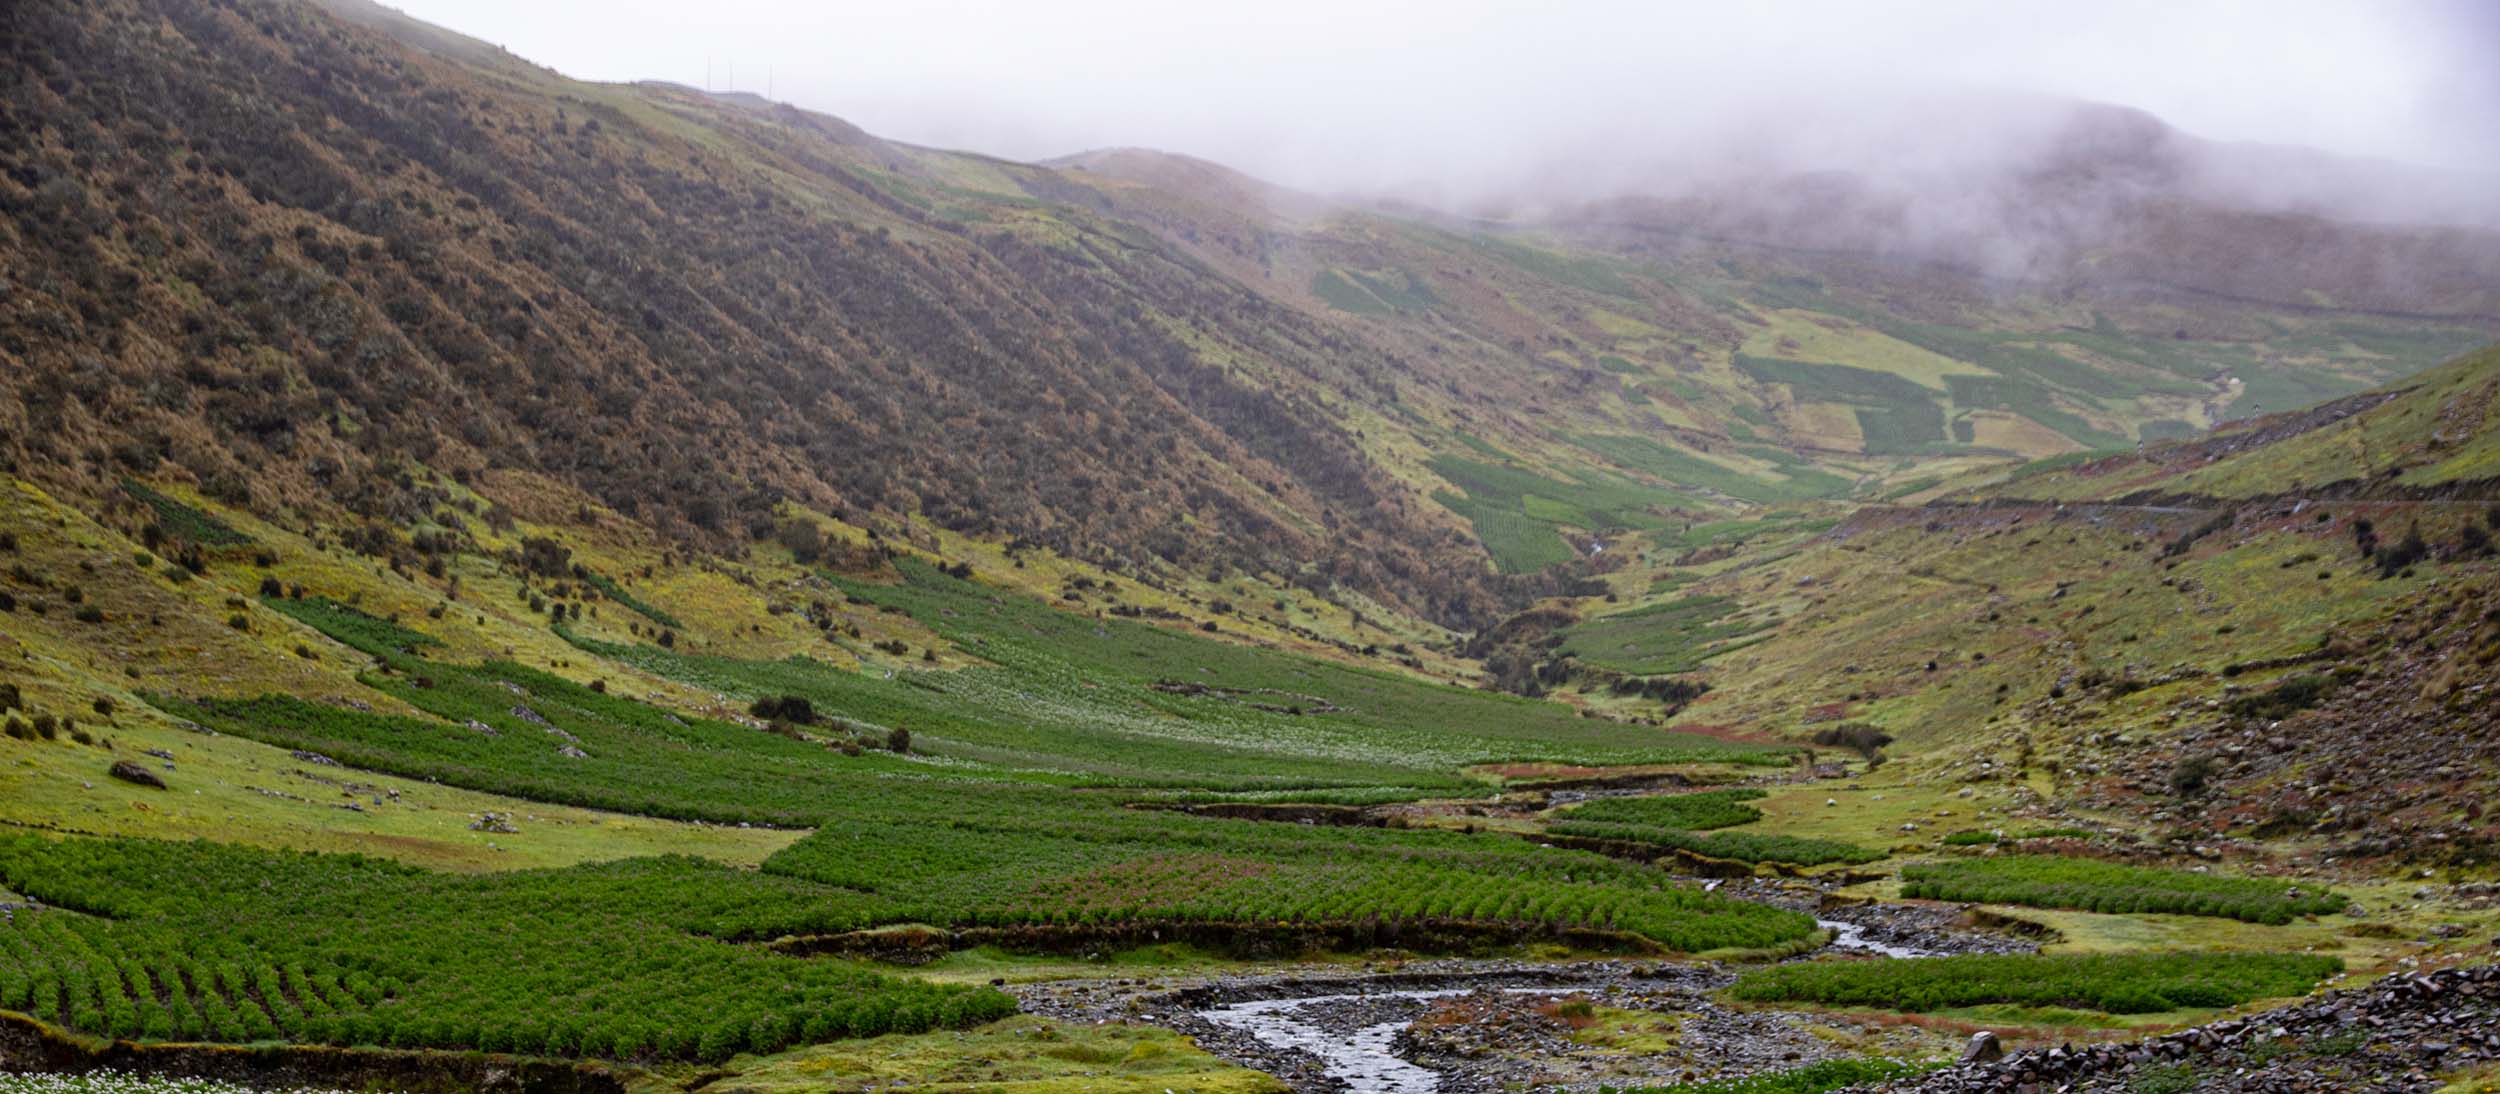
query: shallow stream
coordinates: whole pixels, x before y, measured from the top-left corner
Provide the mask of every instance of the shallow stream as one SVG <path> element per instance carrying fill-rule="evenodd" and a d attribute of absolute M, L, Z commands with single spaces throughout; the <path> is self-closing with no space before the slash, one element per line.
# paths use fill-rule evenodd
<path fill-rule="evenodd" d="M 1239 1031 L 1273 1051 L 1307 1054 L 1321 1062 L 1323 1073 L 1351 1094 L 1433 1094 L 1441 1089 L 1442 1074 L 1399 1057 L 1394 1047 L 1400 1033 L 1413 1022 L 1427 1001 L 1468 994 L 1469 987 L 1348 992 L 1237 1002 L 1197 1010 L 1195 1016 L 1217 1026 Z M 1931 956 L 1938 952 L 1873 940 L 1861 924 L 1821 918 L 1817 923 L 1832 934 L 1831 949 L 1869 953 L 1888 958 Z M 1497 989 L 1508 993 L 1554 996 L 1603 991 L 1607 983 L 1594 980 L 1586 984 L 1559 983 Z"/>

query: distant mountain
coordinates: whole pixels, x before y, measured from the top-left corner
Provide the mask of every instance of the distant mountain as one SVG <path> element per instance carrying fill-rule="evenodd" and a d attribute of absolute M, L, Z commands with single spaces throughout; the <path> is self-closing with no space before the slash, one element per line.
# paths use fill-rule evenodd
<path fill-rule="evenodd" d="M 1583 242 L 1643 254 L 1707 243 L 1932 264 L 1980 278 L 2029 285 L 2071 298 L 2211 297 L 2277 306 L 2489 321 L 2500 314 L 2500 178 L 2434 171 L 2305 150 L 2209 142 L 2180 132 L 2143 112 L 2084 104 L 2046 104 L 2021 124 L 1980 142 L 1992 151 L 1910 169 L 1718 174 L 1621 183 L 1617 191 L 1554 207 L 1540 216 Z"/>

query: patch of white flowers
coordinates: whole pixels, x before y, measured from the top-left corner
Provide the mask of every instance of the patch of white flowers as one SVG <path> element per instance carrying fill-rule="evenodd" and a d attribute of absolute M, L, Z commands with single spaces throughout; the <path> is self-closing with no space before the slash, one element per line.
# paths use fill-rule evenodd
<path fill-rule="evenodd" d="M 0 1072 L 0 1094 L 348 1094 L 343 1091 L 302 1088 L 266 1090 L 215 1080 L 175 1076 L 145 1075 L 105 1070 L 77 1074 L 57 1073 L 18 1073 Z"/>

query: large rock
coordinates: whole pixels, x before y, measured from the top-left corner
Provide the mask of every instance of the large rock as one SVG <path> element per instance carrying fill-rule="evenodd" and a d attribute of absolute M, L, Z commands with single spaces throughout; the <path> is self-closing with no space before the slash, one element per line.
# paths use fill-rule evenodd
<path fill-rule="evenodd" d="M 167 789 L 166 784 L 159 776 L 142 765 L 132 761 L 124 760 L 115 762 L 109 769 L 109 773 L 112 777 L 136 784 L 159 789 Z"/>
<path fill-rule="evenodd" d="M 1985 1063 L 1999 1061 L 2004 1055 L 2004 1049 L 2000 1040 L 1993 1032 L 1982 1031 L 1974 1033 L 1960 1057 L 1963 1063 Z"/>

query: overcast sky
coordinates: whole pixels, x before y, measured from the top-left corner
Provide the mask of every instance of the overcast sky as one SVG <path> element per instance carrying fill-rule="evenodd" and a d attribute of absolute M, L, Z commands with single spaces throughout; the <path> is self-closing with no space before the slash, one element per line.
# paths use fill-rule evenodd
<path fill-rule="evenodd" d="M 2447 167 L 2500 170 L 2500 3 L 2489 0 L 2164 0 L 1701 3 L 1444 0 L 1272 0 L 1246 5 L 1173 0 L 843 1 L 771 0 L 398 0 L 407 13 L 486 40 L 573 76 L 599 80 L 661 79 L 762 93 L 846 118 L 886 137 L 1032 160 L 1100 146 L 1145 146 L 1206 156 L 1288 184 L 1317 189 L 1372 188 L 1522 169 L 1540 157 L 1637 132 L 1654 144 L 1768 100 L 1828 122 L 1905 88 L 1989 98 L 2007 91 L 2135 105 L 2201 136 L 2315 147 Z"/>

